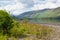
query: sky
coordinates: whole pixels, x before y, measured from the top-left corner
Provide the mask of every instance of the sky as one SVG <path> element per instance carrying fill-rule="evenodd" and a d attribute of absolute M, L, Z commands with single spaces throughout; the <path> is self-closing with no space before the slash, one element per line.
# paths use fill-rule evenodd
<path fill-rule="evenodd" d="M 16 15 L 22 14 L 24 12 L 34 10 L 40 10 L 48 8 L 50 9 L 60 7 L 60 0 L 0 0 L 0 11 L 1 9 L 9 11 L 11 14 Z"/>

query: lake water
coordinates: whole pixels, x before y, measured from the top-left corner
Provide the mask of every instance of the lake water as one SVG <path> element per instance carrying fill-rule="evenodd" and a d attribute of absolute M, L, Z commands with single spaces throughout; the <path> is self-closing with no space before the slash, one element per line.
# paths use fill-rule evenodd
<path fill-rule="evenodd" d="M 29 21 L 36 23 L 60 23 L 60 20 L 56 19 L 32 19 Z"/>

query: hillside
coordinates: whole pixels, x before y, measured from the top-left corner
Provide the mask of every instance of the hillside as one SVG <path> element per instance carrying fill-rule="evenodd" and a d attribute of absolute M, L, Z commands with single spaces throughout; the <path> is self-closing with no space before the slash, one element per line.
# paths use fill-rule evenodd
<path fill-rule="evenodd" d="M 49 9 L 37 10 L 33 11 L 25 12 L 17 16 L 17 18 L 20 18 L 18 19 L 23 18 L 60 18 L 60 8 L 55 8 L 57 9 Z"/>

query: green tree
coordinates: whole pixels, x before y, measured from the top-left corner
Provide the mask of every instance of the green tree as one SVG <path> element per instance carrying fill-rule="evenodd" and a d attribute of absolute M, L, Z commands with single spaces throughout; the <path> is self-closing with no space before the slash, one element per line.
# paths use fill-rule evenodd
<path fill-rule="evenodd" d="M 7 34 L 9 30 L 13 27 L 12 22 L 13 24 L 13 19 L 9 14 L 8 12 L 4 10 L 0 10 L 0 30 L 3 30 L 4 35 L 6 32 Z"/>

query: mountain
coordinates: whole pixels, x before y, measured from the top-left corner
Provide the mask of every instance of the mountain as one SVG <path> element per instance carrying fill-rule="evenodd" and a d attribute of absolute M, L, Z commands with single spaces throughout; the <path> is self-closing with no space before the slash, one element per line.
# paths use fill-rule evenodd
<path fill-rule="evenodd" d="M 16 17 L 17 18 L 21 19 L 22 18 L 60 18 L 60 7 L 53 9 L 49 9 L 37 10 L 33 11 L 25 12 L 21 14 Z"/>

